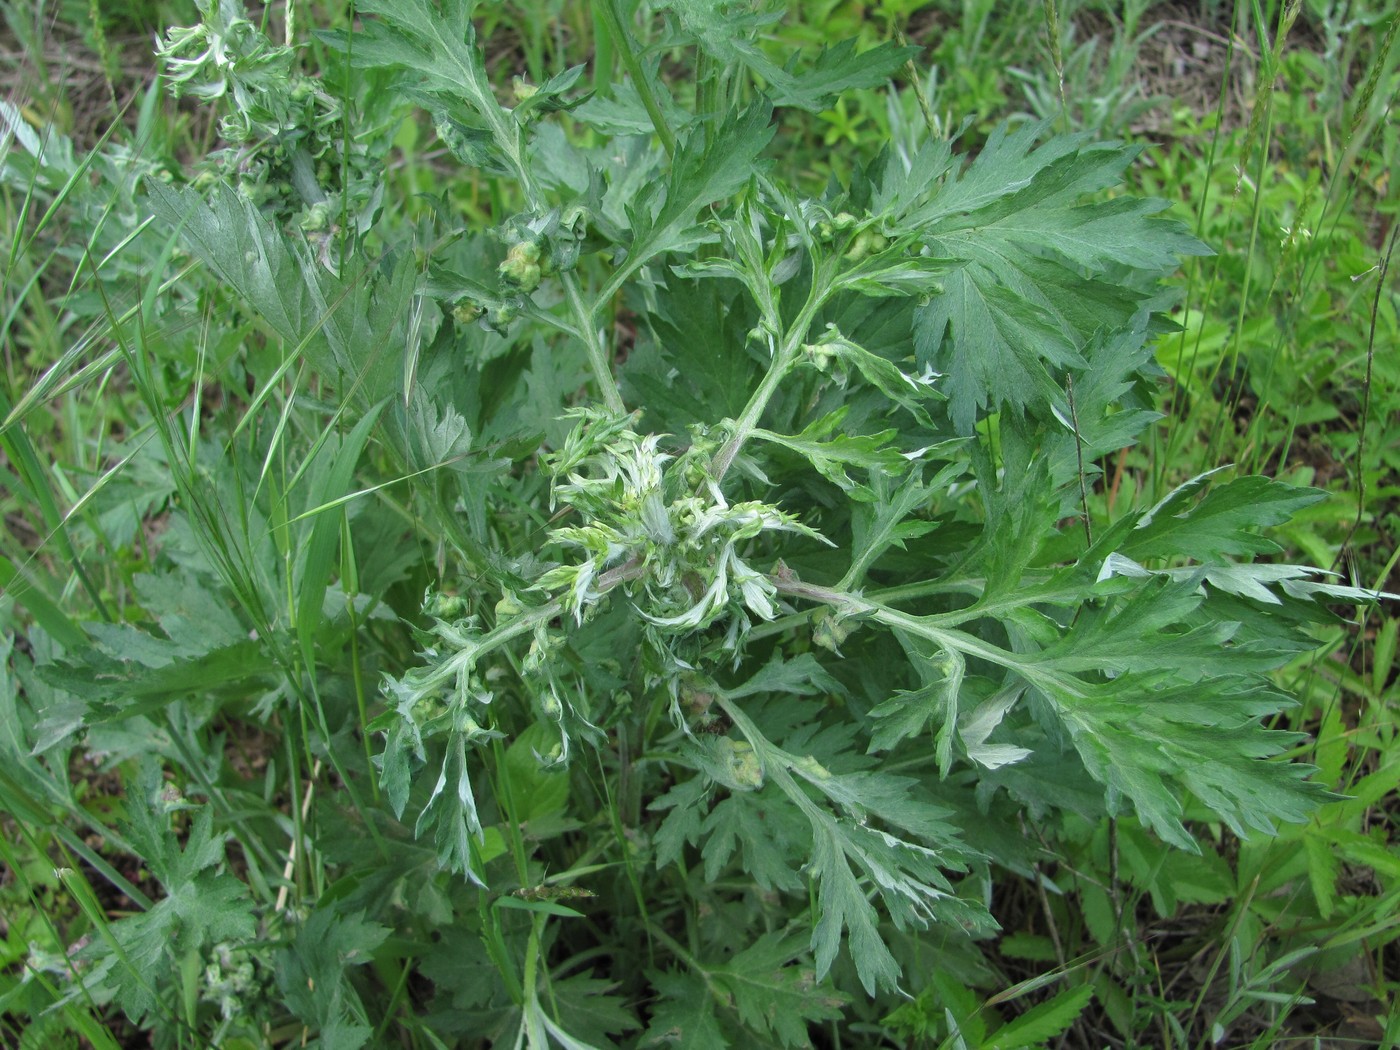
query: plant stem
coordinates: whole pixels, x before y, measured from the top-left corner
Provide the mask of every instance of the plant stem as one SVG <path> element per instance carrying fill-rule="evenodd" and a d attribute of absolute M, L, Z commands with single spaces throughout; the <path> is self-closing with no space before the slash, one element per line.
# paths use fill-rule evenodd
<path fill-rule="evenodd" d="M 744 445 L 752 434 L 779 385 L 799 358 L 803 344 L 812 323 L 831 291 L 831 284 L 826 273 L 820 270 L 814 275 L 812 288 L 807 300 L 795 321 L 786 331 L 781 347 L 776 350 L 768 371 L 747 404 L 730 437 L 716 454 L 712 463 L 712 471 L 716 482 L 722 481 Z"/>
<path fill-rule="evenodd" d="M 625 414 L 626 410 L 617 382 L 612 373 L 608 352 L 595 321 L 594 312 L 584 302 L 577 283 L 571 274 L 564 274 L 561 278 L 571 308 L 574 314 L 579 335 L 584 341 L 590 364 L 603 401 L 609 410 L 619 415 Z"/>
<path fill-rule="evenodd" d="M 652 122 L 659 140 L 669 157 L 675 153 L 675 137 L 668 125 L 652 88 L 651 80 L 646 74 L 634 49 L 632 35 L 625 30 L 617 0 L 603 0 L 595 8 L 602 16 L 613 39 L 629 76 Z"/>
<path fill-rule="evenodd" d="M 555 599 L 522 616 L 488 632 L 474 642 L 467 642 L 451 657 L 440 666 L 422 686 L 428 688 L 452 678 L 464 669 L 469 669 L 482 657 L 514 639 L 531 632 L 541 623 L 545 623 L 562 613 L 562 599 Z M 644 570 L 642 563 L 634 558 L 600 574 L 596 580 L 600 593 L 606 593 L 618 585 L 641 576 Z"/>
<path fill-rule="evenodd" d="M 585 304 L 574 275 L 567 272 L 559 276 L 572 312 L 576 329 L 584 342 L 590 365 L 599 388 L 600 397 L 611 411 L 621 414 L 626 411 L 619 388 L 612 373 L 609 356 L 596 325 L 596 307 L 590 308 Z M 504 155 L 521 188 L 528 210 L 538 213 L 544 210 L 543 200 L 525 157 L 519 126 L 508 112 L 495 104 L 487 105 L 484 100 L 493 96 L 484 93 L 479 109 L 490 125 L 493 137 Z M 479 91 L 488 92 L 490 87 L 478 85 Z M 625 56 L 631 54 L 624 42 L 623 51 Z M 614 30 L 614 35 L 620 34 L 620 27 Z M 608 0 L 605 7 L 617 0 Z"/>
<path fill-rule="evenodd" d="M 805 583 L 798 580 L 769 577 L 777 591 L 788 596 L 820 602 L 852 615 L 869 615 L 878 622 L 924 638 L 944 649 L 987 661 L 1012 671 L 1034 685 L 1071 695 L 1080 694 L 1082 683 L 1072 676 L 1065 675 L 1043 666 L 1038 666 L 1014 653 L 962 631 L 949 629 L 940 625 L 937 618 L 904 613 L 852 592 Z"/>

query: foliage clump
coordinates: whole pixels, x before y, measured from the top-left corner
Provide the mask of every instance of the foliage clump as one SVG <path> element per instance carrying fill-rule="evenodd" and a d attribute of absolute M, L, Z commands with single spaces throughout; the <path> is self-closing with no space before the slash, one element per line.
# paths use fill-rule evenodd
<path fill-rule="evenodd" d="M 132 582 L 128 620 L 76 628 L 55 611 L 41 627 L 13 744 L 61 805 L 66 758 L 81 746 L 132 770 L 113 846 L 140 859 L 139 875 L 92 861 L 135 905 L 86 944 L 53 990 L 54 1008 L 113 1005 L 165 1046 L 318 1039 L 321 1047 L 381 1045 L 397 1016 L 414 1045 L 806 1047 L 821 1027 L 849 1040 L 941 1036 L 987 1046 L 1033 1046 L 1066 1030 L 1095 994 L 1081 982 L 1004 1026 L 967 999 L 996 964 L 998 888 L 1099 827 L 1141 841 L 1193 852 L 1205 826 L 1246 838 L 1305 822 L 1330 793 L 1287 754 L 1301 738 L 1273 723 L 1293 703 L 1269 676 L 1311 646 L 1331 604 L 1368 599 L 1316 569 L 1257 560 L 1280 552 L 1264 535 L 1322 497 L 1269 479 L 1210 471 L 1109 517 L 1096 498 L 1106 457 L 1133 447 L 1158 418 L 1153 338 L 1169 329 L 1164 277 L 1208 249 L 1156 201 L 1118 189 L 1139 148 L 1038 122 L 996 127 L 973 149 L 923 116 L 896 118 L 887 145 L 815 194 L 777 161 L 779 128 L 902 75 L 914 48 L 842 44 L 775 63 L 759 40 L 773 13 L 739 5 L 666 3 L 653 51 L 610 0 L 596 7 L 626 77 L 574 67 L 507 90 L 488 69 L 471 0 L 359 0 L 356 26 L 316 34 L 322 77 L 251 22 L 238 0 L 200 0 L 201 26 L 171 30 L 158 46 L 172 90 L 222 108 L 225 144 L 179 180 L 128 179 L 119 210 L 146 216 L 120 250 L 191 265 L 171 289 L 99 272 L 105 332 L 153 413 L 127 461 L 166 478 L 164 553 Z M 168 391 L 210 367 L 247 378 L 248 400 L 216 437 Z M 395 129 L 432 127 L 445 157 L 418 199 L 388 172 Z M 274 736 L 262 786 L 221 758 L 248 724 Z M 670 91 L 657 72 L 660 51 L 694 56 L 695 82 Z M 231 320 L 201 343 L 172 321 L 217 308 Z M 32 184 L 48 187 L 55 154 L 30 149 Z M 68 872 L 74 897 L 98 914 L 88 882 Z"/>

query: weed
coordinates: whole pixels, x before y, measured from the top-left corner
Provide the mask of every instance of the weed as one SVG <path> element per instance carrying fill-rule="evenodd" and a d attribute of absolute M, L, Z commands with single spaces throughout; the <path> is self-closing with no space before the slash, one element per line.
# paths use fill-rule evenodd
<path fill-rule="evenodd" d="M 1333 607 L 1374 603 L 1378 592 L 1284 560 L 1276 537 L 1307 535 L 1324 493 L 1217 464 L 1226 432 L 1202 439 L 1156 409 L 1165 347 L 1195 343 L 1170 370 L 1189 403 L 1297 400 L 1310 363 L 1274 361 L 1243 325 L 1262 281 L 1203 202 L 1195 236 L 1164 201 L 1120 190 L 1142 150 L 1096 133 L 1135 112 L 1132 91 L 1082 111 L 1065 103 L 1097 59 L 1070 46 L 1071 10 L 1049 9 L 1058 111 L 1043 122 L 993 123 L 1001 81 L 971 61 L 957 71 L 980 126 L 971 153 L 911 88 L 874 118 L 868 103 L 918 52 L 879 40 L 774 57 L 777 12 L 742 4 L 542 5 L 533 21 L 461 0 L 360 0 L 356 16 L 293 48 L 234 0 L 200 0 L 201 22 L 163 35 L 164 89 L 220 111 L 219 144 L 180 167 L 113 139 L 86 153 L 7 102 L 1 175 L 13 218 L 5 297 L 9 365 L 2 479 L 20 529 L 5 540 L 6 614 L 24 629 L 0 686 L 0 801 L 16 824 L 4 895 L 29 917 L 7 931 L 3 1005 L 39 1038 L 111 1044 L 138 1030 L 159 1046 L 784 1045 L 915 1040 L 995 1047 L 1046 1045 L 1096 1011 L 1124 1043 L 1266 1038 L 1302 997 L 1301 973 L 1359 942 L 1379 951 L 1389 921 L 1343 884 L 1343 864 L 1368 868 L 1389 895 L 1394 872 L 1367 814 L 1395 784 L 1383 721 L 1348 762 L 1348 723 L 1308 657 L 1340 636 Z M 1273 219 L 1336 241 L 1284 237 L 1265 286 L 1305 288 L 1324 251 L 1365 241 L 1319 184 L 1299 178 L 1272 204 L 1255 168 L 1248 243 Z M 788 130 L 861 146 L 872 125 L 889 131 L 885 148 L 850 158 L 820 194 L 772 163 Z M 1183 310 L 1164 281 L 1215 244 L 1236 321 L 1190 285 Z M 1381 620 L 1365 673 L 1343 672 L 1346 693 L 1378 705 L 1395 655 L 1394 621 Z M 1002 37 L 988 5 L 967 5 L 961 56 Z M 1143 456 L 1161 434 L 1172 460 L 1148 462 L 1123 489 L 1107 465 Z M 1295 693 L 1319 716 L 1312 740 L 1282 722 Z M 162 100 L 151 90 L 135 141 L 154 141 Z M 1267 106 L 1239 149 L 1267 159 Z M 1108 61 L 1117 70 L 1143 35 L 1133 20 Z M 1203 176 L 1222 209 L 1228 176 L 1210 165 Z M 914 12 L 891 2 L 877 19 L 895 28 Z M 1283 31 L 1258 53 L 1284 69 Z M 1371 335 L 1393 320 L 1375 291 Z M 1356 439 L 1358 463 L 1387 444 Z"/>

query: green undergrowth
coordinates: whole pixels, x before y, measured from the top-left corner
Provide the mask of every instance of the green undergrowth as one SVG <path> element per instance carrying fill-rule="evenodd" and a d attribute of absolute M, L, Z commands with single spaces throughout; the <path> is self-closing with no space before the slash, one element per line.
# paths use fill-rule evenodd
<path fill-rule="evenodd" d="M 0 206 L 4 211 L 0 745 L 0 1041 L 22 1047 L 956 1047 L 1396 1045 L 1395 687 L 1400 375 L 1395 366 L 1396 18 L 1361 4 L 1147 6 L 901 2 L 535 4 L 362 0 L 355 7 L 205 3 L 5 5 L 19 89 L 0 102 Z"/>

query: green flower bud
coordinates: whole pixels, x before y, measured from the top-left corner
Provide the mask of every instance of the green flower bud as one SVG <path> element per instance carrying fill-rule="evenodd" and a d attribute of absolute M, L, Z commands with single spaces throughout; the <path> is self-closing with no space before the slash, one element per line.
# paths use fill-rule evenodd
<path fill-rule="evenodd" d="M 838 654 L 840 645 L 844 643 L 854 629 L 854 624 L 844 621 L 828 609 L 819 609 L 813 616 L 812 640 L 816 644 Z"/>
<path fill-rule="evenodd" d="M 484 308 L 479 304 L 469 300 L 464 300 L 453 306 L 452 315 L 457 324 L 466 325 L 478 319 L 484 312 Z"/>
<path fill-rule="evenodd" d="M 499 330 L 504 330 L 515 320 L 519 313 L 519 307 L 514 303 L 507 302 L 500 304 L 492 310 L 490 317 L 490 324 Z"/>
<path fill-rule="evenodd" d="M 518 288 L 527 294 L 539 287 L 542 275 L 540 244 L 533 241 L 523 241 L 510 248 L 506 258 L 498 267 L 498 272 L 504 282 Z"/>
<path fill-rule="evenodd" d="M 713 703 L 715 698 L 712 692 L 706 687 L 707 683 L 695 676 L 689 676 L 681 682 L 680 695 L 681 703 L 690 714 L 697 716 L 705 714 Z"/>
<path fill-rule="evenodd" d="M 429 615 L 439 619 L 457 619 L 467 614 L 468 606 L 466 598 L 462 596 L 445 594 L 440 592 L 434 592 L 424 602 L 424 611 Z"/>
<path fill-rule="evenodd" d="M 329 205 L 323 201 L 312 205 L 303 215 L 299 223 L 300 228 L 307 232 L 317 232 L 325 230 L 329 223 Z"/>
<path fill-rule="evenodd" d="M 290 93 L 290 100 L 294 103 L 301 103 L 314 96 L 316 89 L 315 83 L 311 78 L 303 77 L 294 77 Z"/>
<path fill-rule="evenodd" d="M 850 248 L 846 251 L 844 258 L 853 262 L 857 262 L 864 258 L 872 249 L 874 244 L 872 231 L 866 230 L 860 232 L 856 237 Z"/>
<path fill-rule="evenodd" d="M 737 741 L 727 737 L 721 737 L 718 741 L 721 750 L 725 752 L 726 763 L 734 782 L 732 786 L 742 790 L 755 790 L 762 786 L 764 779 L 764 772 L 758 755 L 747 741 Z"/>

